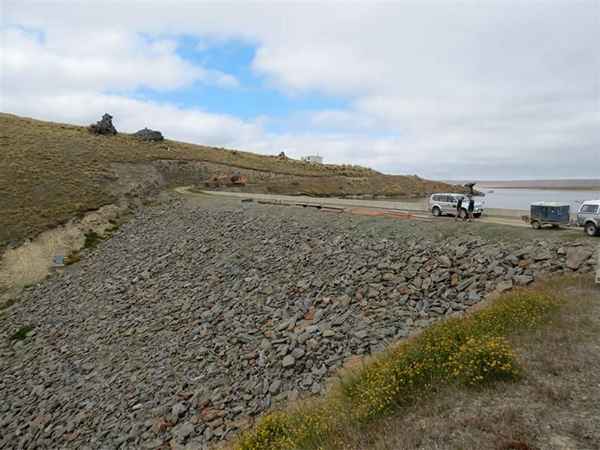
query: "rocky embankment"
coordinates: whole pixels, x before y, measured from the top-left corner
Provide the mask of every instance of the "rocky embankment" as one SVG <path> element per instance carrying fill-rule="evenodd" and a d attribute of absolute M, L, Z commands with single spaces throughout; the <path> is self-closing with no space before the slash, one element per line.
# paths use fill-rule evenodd
<path fill-rule="evenodd" d="M 351 357 L 381 351 L 385 345 L 449 315 L 462 312 L 492 292 L 527 284 L 542 275 L 572 271 L 587 272 L 593 270 L 593 254 L 585 244 L 546 240 L 511 242 L 483 239 L 467 229 L 446 239 L 435 238 L 423 223 L 392 222 L 292 208 L 187 203 L 177 200 L 137 212 L 133 220 L 63 273 L 26 290 L 20 301 L 0 315 L 0 448 L 203 448 L 231 435 L 273 404 L 325 391 L 328 378 Z"/>

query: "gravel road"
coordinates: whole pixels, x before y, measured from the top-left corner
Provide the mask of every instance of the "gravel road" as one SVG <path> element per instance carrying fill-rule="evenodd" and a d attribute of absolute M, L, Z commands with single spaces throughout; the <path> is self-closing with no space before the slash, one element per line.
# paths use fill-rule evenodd
<path fill-rule="evenodd" d="M 451 314 L 460 314 L 492 292 L 505 291 L 548 274 L 592 271 L 594 260 L 589 239 L 573 239 L 569 233 L 541 233 L 526 229 L 477 224 L 427 223 L 322 212 L 313 209 L 245 204 L 238 201 L 199 196 L 192 198 L 174 198 L 139 211 L 108 240 L 83 254 L 81 261 L 37 285 L 27 288 L 18 303 L 0 313 L 0 448 L 204 448 L 232 435 L 267 408 L 298 397 L 323 393 L 331 376 L 351 357 L 381 351 L 386 345 Z"/>

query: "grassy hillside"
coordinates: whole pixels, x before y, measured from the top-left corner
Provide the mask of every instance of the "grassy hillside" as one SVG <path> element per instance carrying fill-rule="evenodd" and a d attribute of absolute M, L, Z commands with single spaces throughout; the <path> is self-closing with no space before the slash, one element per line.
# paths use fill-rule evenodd
<path fill-rule="evenodd" d="M 96 209 L 115 200 L 107 187 L 116 179 L 111 169 L 111 163 L 146 163 L 158 160 L 196 161 L 221 164 L 229 168 L 251 169 L 277 175 L 276 181 L 252 188 L 270 192 L 293 193 L 299 191 L 316 195 L 373 194 L 414 196 L 448 186 L 442 183 L 434 183 L 414 177 L 386 176 L 370 169 L 356 166 L 324 165 L 312 165 L 300 161 L 233 150 L 196 145 L 166 140 L 159 143 L 142 142 L 130 135 L 98 136 L 90 134 L 85 127 L 46 122 L 0 113 L 0 249 L 10 242 L 17 243 L 84 212 Z"/>
<path fill-rule="evenodd" d="M 418 198 L 434 192 L 445 192 L 462 188 L 450 186 L 444 183 L 421 179 L 417 176 L 397 176 L 380 174 L 372 176 L 341 176 L 336 174 L 325 177 L 303 176 L 290 176 L 270 177 L 260 180 L 253 180 L 241 190 L 247 192 L 267 193 L 289 195 L 331 196 L 336 197 L 359 196 L 395 198 Z"/>

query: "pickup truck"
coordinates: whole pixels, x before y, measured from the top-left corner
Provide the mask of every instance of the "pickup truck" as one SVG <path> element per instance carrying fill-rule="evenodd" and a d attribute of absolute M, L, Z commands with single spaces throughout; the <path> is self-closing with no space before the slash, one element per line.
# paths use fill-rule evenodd
<path fill-rule="evenodd" d="M 577 225 L 583 227 L 587 235 L 592 236 L 599 234 L 600 230 L 600 200 L 591 200 L 589 201 L 584 201 L 581 206 L 577 214 Z"/>

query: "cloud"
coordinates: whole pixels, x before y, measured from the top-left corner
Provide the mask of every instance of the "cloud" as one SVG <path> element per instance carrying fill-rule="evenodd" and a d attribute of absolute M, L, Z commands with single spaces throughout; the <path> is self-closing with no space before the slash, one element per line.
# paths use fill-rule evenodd
<path fill-rule="evenodd" d="M 422 2 L 316 3 L 182 2 L 177 4 L 156 2 L 87 5 L 82 2 L 5 2 L 5 19 L 9 32 L 3 43 L 2 91 L 6 106 L 44 118 L 58 114 L 52 102 L 72 110 L 69 120 L 91 119 L 89 110 L 76 102 L 95 104 L 94 117 L 109 105 L 121 112 L 124 123 L 139 129 L 143 111 L 151 112 L 176 138 L 265 152 L 287 149 L 298 155 L 319 152 L 329 161 L 366 164 L 387 172 L 414 173 L 432 177 L 509 177 L 598 176 L 600 153 L 600 4 L 596 0 L 519 2 L 498 0 L 456 2 L 427 0 Z M 247 120 L 202 110 L 202 105 L 188 111 L 168 104 L 128 99 L 129 93 L 142 86 L 158 90 L 184 89 L 195 82 L 234 88 L 239 82 L 229 75 L 190 63 L 176 54 L 177 38 L 181 35 L 195 36 L 205 47 L 212 42 L 239 38 L 256 47 L 252 69 L 283 94 L 296 99 L 306 94 L 343 98 L 348 108 L 318 111 L 292 111 L 288 118 L 258 118 Z M 269 131 L 269 124 L 276 120 L 278 132 Z"/>
<path fill-rule="evenodd" d="M 166 39 L 146 39 L 133 32 L 122 30 L 87 30 L 74 37 L 66 30 L 47 30 L 41 35 L 14 27 L 8 27 L 2 30 L 2 87 L 5 92 L 23 92 L 30 93 L 35 90 L 45 92 L 67 92 L 92 89 L 98 91 L 122 91 L 146 88 L 161 90 L 177 89 L 199 82 L 234 88 L 238 83 L 233 76 L 191 64 L 176 54 L 176 42 Z"/>

